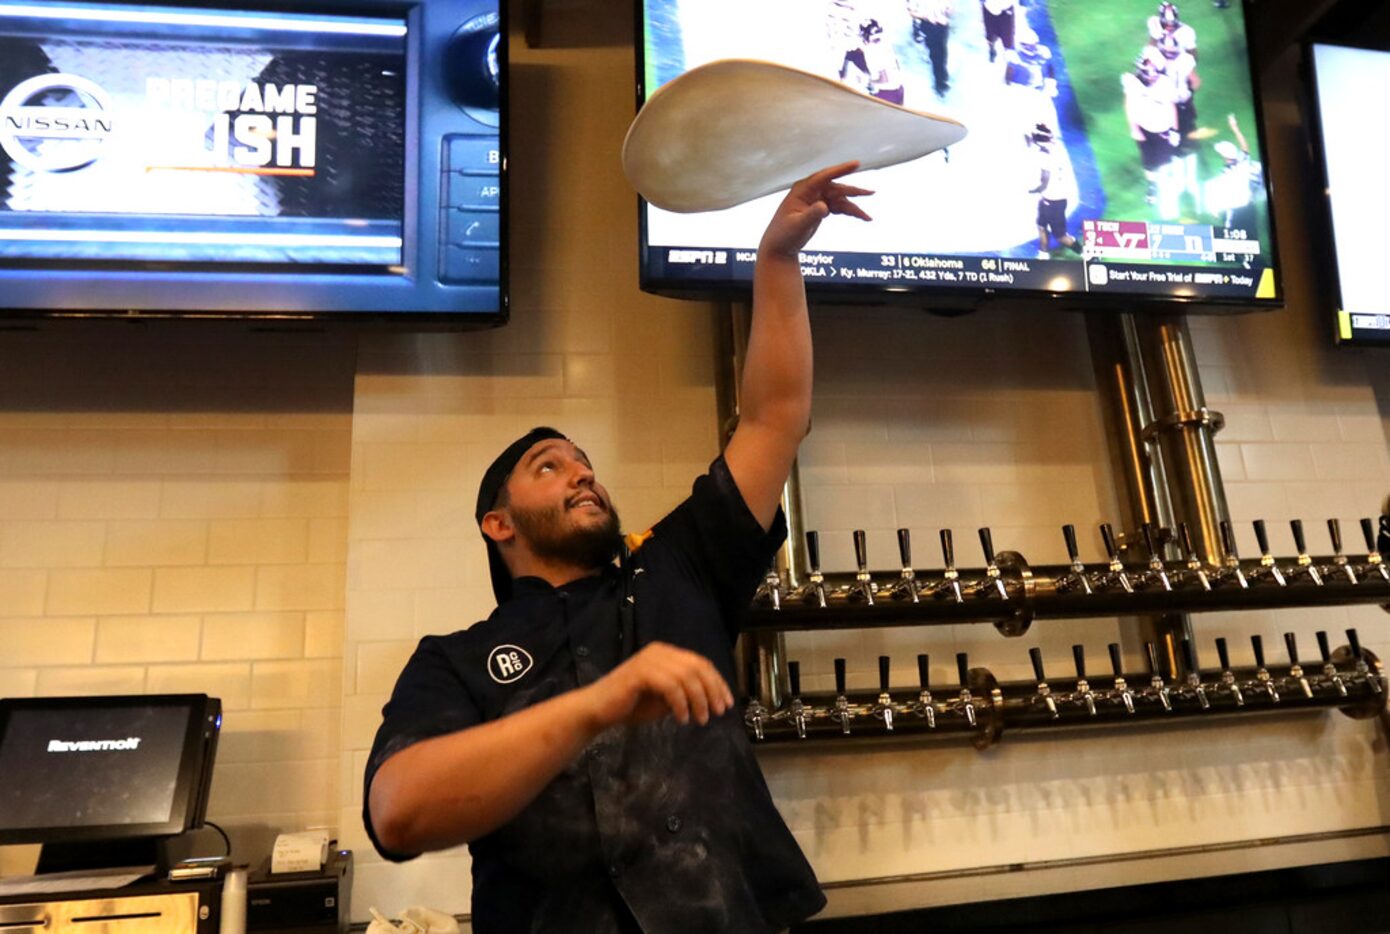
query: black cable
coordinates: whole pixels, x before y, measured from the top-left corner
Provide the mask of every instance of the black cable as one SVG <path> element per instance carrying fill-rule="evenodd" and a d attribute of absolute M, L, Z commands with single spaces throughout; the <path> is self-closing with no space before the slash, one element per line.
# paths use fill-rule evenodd
<path fill-rule="evenodd" d="M 214 822 L 205 820 L 203 826 L 211 827 L 220 835 L 226 848 L 225 857 L 230 858 L 232 850 L 232 846 L 229 838 L 224 829 Z"/>

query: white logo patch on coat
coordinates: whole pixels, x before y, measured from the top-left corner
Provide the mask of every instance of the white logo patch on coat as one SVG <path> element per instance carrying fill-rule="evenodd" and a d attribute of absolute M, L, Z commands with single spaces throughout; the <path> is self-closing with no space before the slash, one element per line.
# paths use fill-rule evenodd
<path fill-rule="evenodd" d="M 517 681 L 533 667 L 533 659 L 527 651 L 515 645 L 502 645 L 493 649 L 488 660 L 488 671 L 493 680 L 501 685 Z"/>

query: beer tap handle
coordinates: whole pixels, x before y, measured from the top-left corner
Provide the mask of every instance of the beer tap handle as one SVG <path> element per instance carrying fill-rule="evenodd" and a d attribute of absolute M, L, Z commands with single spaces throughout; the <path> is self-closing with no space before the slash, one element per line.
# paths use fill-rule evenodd
<path fill-rule="evenodd" d="M 987 566 L 992 566 L 996 563 L 991 530 L 987 527 L 979 529 L 979 537 Z"/>
<path fill-rule="evenodd" d="M 1322 661 L 1325 665 L 1332 664 L 1331 652 L 1327 632 L 1320 630 L 1316 634 L 1316 636 Z"/>
<path fill-rule="evenodd" d="M 853 537 L 857 568 L 861 578 L 868 572 L 867 560 L 866 534 L 863 530 L 854 530 Z"/>
<path fill-rule="evenodd" d="M 1343 554 L 1343 544 L 1340 527 L 1340 521 L 1336 518 L 1331 518 L 1327 520 L 1329 535 L 1333 547 L 1335 556 L 1340 558 Z"/>
<path fill-rule="evenodd" d="M 790 693 L 793 700 L 799 700 L 801 696 L 801 690 L 800 669 L 799 662 L 795 661 L 789 661 L 787 666 L 790 686 Z"/>
<path fill-rule="evenodd" d="M 968 653 L 961 652 L 956 654 L 956 659 L 959 681 L 962 690 L 969 690 L 969 676 Z"/>
<path fill-rule="evenodd" d="M 1362 518 L 1360 522 L 1368 553 L 1373 554 L 1378 552 L 1377 545 L 1375 527 L 1373 521 L 1369 518 Z"/>
<path fill-rule="evenodd" d="M 836 658 L 833 660 L 836 691 L 837 696 L 842 697 L 846 695 L 846 660 L 843 658 Z"/>
<path fill-rule="evenodd" d="M 1192 640 L 1187 638 L 1180 639 L 1180 645 L 1185 665 L 1190 676 L 1196 677 L 1200 680 L 1200 670 L 1195 646 Z"/>
<path fill-rule="evenodd" d="M 1029 650 L 1030 657 L 1037 682 L 1044 683 L 1046 680 L 1040 648 L 1034 647 Z"/>
<path fill-rule="evenodd" d="M 1379 518 L 1379 532 L 1377 540 L 1377 550 L 1383 554 L 1385 551 L 1390 550 L 1390 514 L 1382 514 Z"/>
<path fill-rule="evenodd" d="M 1144 539 L 1148 555 L 1151 562 L 1160 562 L 1161 560 L 1155 527 L 1152 522 L 1144 522 L 1141 527 L 1141 532 Z"/>
<path fill-rule="evenodd" d="M 952 530 L 947 528 L 940 530 L 940 538 L 944 563 L 946 569 L 951 570 L 955 568 L 953 541 Z"/>
<path fill-rule="evenodd" d="M 1186 521 L 1179 523 L 1178 528 L 1181 548 L 1185 558 L 1194 559 L 1197 557 L 1190 529 Z"/>
<path fill-rule="evenodd" d="M 1121 655 L 1119 643 L 1110 643 L 1108 646 L 1108 651 L 1112 666 L 1113 673 L 1115 678 L 1120 679 L 1124 677 L 1122 656 Z"/>
<path fill-rule="evenodd" d="M 750 702 L 756 702 L 759 698 L 760 666 L 757 651 L 749 651 L 745 666 L 746 692 Z"/>
<path fill-rule="evenodd" d="M 1070 562 L 1073 566 L 1080 564 L 1079 549 L 1074 525 L 1068 524 L 1062 527 L 1066 547 Z"/>
<path fill-rule="evenodd" d="M 1265 669 L 1266 666 L 1262 638 L 1259 634 L 1251 635 L 1251 643 L 1256 665 L 1258 669 Z"/>
<path fill-rule="evenodd" d="M 1215 639 L 1215 644 L 1218 654 L 1220 664 L 1223 672 L 1230 671 L 1231 667 L 1227 644 L 1224 638 L 1219 637 Z"/>
<path fill-rule="evenodd" d="M 878 662 L 879 666 L 879 677 L 880 693 L 885 694 L 889 692 L 890 672 L 890 656 L 879 656 Z"/>
<path fill-rule="evenodd" d="M 919 676 L 919 683 L 921 691 L 929 691 L 929 655 L 925 654 L 917 654 L 917 664 Z"/>
<path fill-rule="evenodd" d="M 1271 554 L 1267 532 L 1265 523 L 1263 519 L 1256 519 L 1253 523 L 1255 533 L 1262 557 L 1267 556 Z"/>
<path fill-rule="evenodd" d="M 1239 555 L 1232 526 L 1229 520 L 1222 520 L 1219 524 L 1219 528 L 1222 541 L 1223 550 L 1226 555 L 1233 559 L 1239 560 Z"/>
<path fill-rule="evenodd" d="M 910 533 L 909 529 L 905 528 L 901 528 L 897 530 L 897 538 L 899 547 L 901 563 L 902 568 L 906 570 L 912 568 Z"/>
<path fill-rule="evenodd" d="M 1307 555 L 1306 541 L 1304 533 L 1303 523 L 1301 519 L 1292 519 L 1290 525 L 1297 552 L 1300 557 Z"/>
<path fill-rule="evenodd" d="M 1086 668 L 1084 646 L 1081 644 L 1076 644 L 1072 646 L 1072 650 L 1077 679 L 1080 681 L 1086 681 Z"/>
<path fill-rule="evenodd" d="M 819 533 L 815 530 L 808 530 L 805 534 L 808 564 L 810 573 L 815 576 L 821 572 L 819 541 Z"/>
<path fill-rule="evenodd" d="M 1161 679 L 1161 672 L 1158 661 L 1155 644 L 1151 640 L 1144 643 L 1149 669 L 1149 674 L 1152 679 Z"/>
<path fill-rule="evenodd" d="M 1292 632 L 1285 632 L 1284 637 L 1288 657 L 1291 667 L 1301 667 L 1300 664 L 1296 640 L 1296 635 Z"/>
<path fill-rule="evenodd" d="M 1362 663 L 1364 659 L 1362 648 L 1356 629 L 1352 628 L 1346 630 L 1349 645 L 1354 659 L 1357 663 Z"/>
<path fill-rule="evenodd" d="M 1119 559 L 1115 538 L 1112 526 L 1108 523 L 1102 523 L 1100 526 L 1100 531 L 1105 549 L 1109 559 L 1112 564 L 1117 563 Z"/>

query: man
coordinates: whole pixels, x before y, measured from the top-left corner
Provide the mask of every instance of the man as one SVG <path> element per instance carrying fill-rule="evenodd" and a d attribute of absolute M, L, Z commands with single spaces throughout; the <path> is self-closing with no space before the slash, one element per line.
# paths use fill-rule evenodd
<path fill-rule="evenodd" d="M 1234 114 L 1228 114 L 1228 124 L 1237 142 L 1218 141 L 1213 148 L 1223 161 L 1223 168 L 1220 174 L 1206 183 L 1205 203 L 1208 211 L 1216 215 L 1219 224 L 1229 230 L 1242 230 L 1253 239 L 1257 231 L 1255 201 L 1263 190 L 1263 175 L 1261 163 L 1251 158 L 1248 143 Z"/>
<path fill-rule="evenodd" d="M 908 10 L 913 22 L 913 39 L 925 47 L 932 67 L 934 90 L 938 98 L 943 98 L 949 90 L 948 55 L 950 20 L 953 10 L 952 0 L 908 0 Z"/>
<path fill-rule="evenodd" d="M 759 244 L 740 423 L 723 452 L 687 499 L 633 545 L 621 568 L 611 562 L 621 543 L 616 512 L 583 451 L 553 429 L 535 429 L 503 451 L 484 476 L 476 506 L 499 606 L 487 620 L 463 632 L 424 639 L 398 680 L 367 765 L 364 821 L 380 853 L 393 860 L 468 843 L 473 857 L 473 923 L 475 932 L 747 932 L 781 930 L 817 912 L 825 902 L 809 867 L 771 801 L 729 690 L 737 622 L 786 533 L 779 497 L 810 416 L 812 351 L 798 252 L 830 212 L 869 219 L 849 198 L 870 193 L 835 181 L 858 166 L 847 162 L 796 183 L 778 208 Z"/>
<path fill-rule="evenodd" d="M 1010 92 L 1011 108 L 1016 114 L 1018 123 L 1026 129 L 1040 124 L 1055 126 L 1059 123 L 1054 101 L 1059 92 L 1051 49 L 1040 41 L 1035 31 L 1024 22 L 1016 30 L 1016 47 L 1005 54 L 1004 82 Z"/>
<path fill-rule="evenodd" d="M 996 62 L 997 54 L 996 42 L 1007 52 L 1015 48 L 1015 28 L 1016 0 L 981 0 L 982 14 L 989 62 Z"/>
<path fill-rule="evenodd" d="M 1166 36 L 1172 38 L 1183 52 L 1192 55 L 1195 60 L 1197 53 L 1197 38 L 1192 26 L 1181 21 L 1176 5 L 1171 2 L 1163 2 L 1159 4 L 1157 14 L 1148 18 L 1147 27 L 1150 38 L 1155 45 Z"/>
<path fill-rule="evenodd" d="M 1147 183 L 1146 201 L 1150 204 L 1159 204 L 1159 213 L 1163 218 L 1176 216 L 1178 192 L 1174 191 L 1171 166 L 1177 154 L 1180 138 L 1177 128 L 1177 109 L 1171 90 L 1161 82 L 1162 73 L 1154 61 L 1145 53 L 1136 61 L 1135 72 L 1121 75 L 1121 82 L 1125 98 L 1125 110 L 1132 137 L 1138 146 L 1143 170 Z"/>
<path fill-rule="evenodd" d="M 876 19 L 867 19 L 860 26 L 860 46 L 846 53 L 840 72 L 840 79 L 881 100 L 900 105 L 904 104 L 904 90 L 900 66 L 895 53 L 890 44 L 884 42 L 883 29 Z"/>
<path fill-rule="evenodd" d="M 1039 235 L 1039 258 L 1051 258 L 1050 238 L 1055 237 L 1058 244 L 1078 254 L 1082 252 L 1081 244 L 1067 231 L 1067 211 L 1070 202 L 1076 198 L 1076 185 L 1066 148 L 1057 141 L 1050 126 L 1039 122 L 1027 137 L 1028 145 L 1036 149 L 1038 160 L 1038 184 L 1029 192 L 1038 196 L 1036 221 Z"/>

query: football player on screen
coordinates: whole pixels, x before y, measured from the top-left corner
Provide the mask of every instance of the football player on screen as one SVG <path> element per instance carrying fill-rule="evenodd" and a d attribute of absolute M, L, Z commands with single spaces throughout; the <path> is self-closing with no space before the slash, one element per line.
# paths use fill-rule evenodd
<path fill-rule="evenodd" d="M 1151 41 L 1156 44 L 1167 35 L 1177 42 L 1182 51 L 1192 55 L 1195 59 L 1197 55 L 1197 39 L 1194 28 L 1189 24 L 1180 21 L 1178 9 L 1173 2 L 1163 2 L 1159 4 L 1157 14 L 1149 18 L 1147 23 L 1148 31 Z"/>
<path fill-rule="evenodd" d="M 1078 254 L 1082 252 L 1081 243 L 1067 231 L 1067 212 L 1069 204 L 1077 198 L 1077 187 L 1067 150 L 1047 123 L 1039 123 L 1024 138 L 1036 156 L 1037 183 L 1028 193 L 1038 195 L 1036 223 L 1038 229 L 1039 257 L 1045 259 L 1051 258 L 1051 238 L 1055 238 L 1058 244 Z"/>
<path fill-rule="evenodd" d="M 1256 229 L 1255 202 L 1263 190 L 1263 174 L 1261 162 L 1251 158 L 1248 143 L 1234 114 L 1228 114 L 1228 123 L 1236 142 L 1218 141 L 1213 147 L 1224 163 L 1219 175 L 1206 183 L 1205 205 L 1208 211 L 1215 215 L 1220 224 L 1230 230 L 1243 230 L 1251 239 L 1255 239 Z"/>
<path fill-rule="evenodd" d="M 869 19 L 862 23 L 859 30 L 860 46 L 846 53 L 840 69 L 840 79 L 864 90 L 875 97 L 898 105 L 904 104 L 904 91 L 900 65 L 891 45 L 884 41 L 884 32 L 877 20 Z"/>
<path fill-rule="evenodd" d="M 1165 85 L 1162 73 L 1149 54 L 1142 54 L 1135 63 L 1135 70 L 1121 75 L 1121 82 L 1125 97 L 1125 109 L 1132 137 L 1138 146 L 1147 185 L 1146 200 L 1151 204 L 1157 204 L 1161 218 L 1170 219 L 1177 217 L 1182 184 L 1175 176 L 1173 167 L 1181 138 L 1177 126 L 1177 109 L 1170 87 Z"/>

